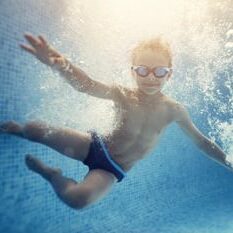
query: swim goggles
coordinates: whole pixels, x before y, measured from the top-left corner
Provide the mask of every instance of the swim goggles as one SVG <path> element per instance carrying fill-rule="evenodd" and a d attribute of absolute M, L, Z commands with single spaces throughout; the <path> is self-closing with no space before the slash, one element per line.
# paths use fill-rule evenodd
<path fill-rule="evenodd" d="M 172 71 L 172 68 L 166 67 L 157 67 L 151 68 L 144 66 L 132 66 L 131 69 L 135 71 L 139 76 L 144 77 L 148 76 L 151 72 L 153 73 L 155 77 L 160 78 L 161 78 L 165 77 L 168 73 Z"/>

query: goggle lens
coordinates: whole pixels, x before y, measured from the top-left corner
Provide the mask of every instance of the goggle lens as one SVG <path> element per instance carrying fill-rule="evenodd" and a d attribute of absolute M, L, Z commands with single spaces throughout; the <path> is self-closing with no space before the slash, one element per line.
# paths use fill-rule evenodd
<path fill-rule="evenodd" d="M 157 68 L 156 70 L 155 68 L 153 72 L 155 76 L 160 77 L 164 77 L 168 72 L 169 71 L 165 68 Z"/>
<path fill-rule="evenodd" d="M 146 67 L 141 67 L 143 66 L 139 67 L 136 69 L 137 74 L 144 77 L 148 75 L 149 71 Z"/>

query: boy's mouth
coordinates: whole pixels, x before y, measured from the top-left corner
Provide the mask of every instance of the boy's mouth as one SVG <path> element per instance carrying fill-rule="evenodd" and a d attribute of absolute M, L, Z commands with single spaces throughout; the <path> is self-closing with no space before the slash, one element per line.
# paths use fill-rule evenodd
<path fill-rule="evenodd" d="M 155 87 L 159 87 L 161 85 L 159 84 L 155 84 L 147 83 L 143 83 L 145 84 L 141 84 L 145 87 L 153 87 L 151 88 Z"/>

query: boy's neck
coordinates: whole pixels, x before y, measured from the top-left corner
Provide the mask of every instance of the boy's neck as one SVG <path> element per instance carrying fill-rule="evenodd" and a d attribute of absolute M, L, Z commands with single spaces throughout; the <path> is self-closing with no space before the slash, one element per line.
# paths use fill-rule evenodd
<path fill-rule="evenodd" d="M 156 92 L 155 94 L 150 94 L 152 95 L 147 94 L 142 91 L 138 89 L 137 88 L 136 94 L 141 101 L 156 101 L 161 99 L 164 95 L 161 91 Z"/>

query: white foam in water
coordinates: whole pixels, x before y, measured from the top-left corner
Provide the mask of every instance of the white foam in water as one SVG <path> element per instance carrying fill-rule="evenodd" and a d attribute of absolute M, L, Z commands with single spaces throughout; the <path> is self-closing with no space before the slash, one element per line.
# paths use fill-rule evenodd
<path fill-rule="evenodd" d="M 231 29 L 227 31 L 226 35 L 226 39 L 227 41 L 225 45 L 225 49 L 232 51 L 233 51 L 233 29 Z"/>
<path fill-rule="evenodd" d="M 233 42 L 228 42 L 225 44 L 225 48 L 229 50 L 229 49 L 232 50 L 233 50 Z"/>
<path fill-rule="evenodd" d="M 218 124 L 216 124 L 216 129 L 219 133 L 221 137 L 221 139 L 224 143 L 224 148 L 227 154 L 227 160 L 233 164 L 233 121 L 232 118 L 230 122 L 218 122 Z"/>
<path fill-rule="evenodd" d="M 231 29 L 227 31 L 226 35 L 226 39 L 231 40 L 233 41 L 233 29 Z"/>

